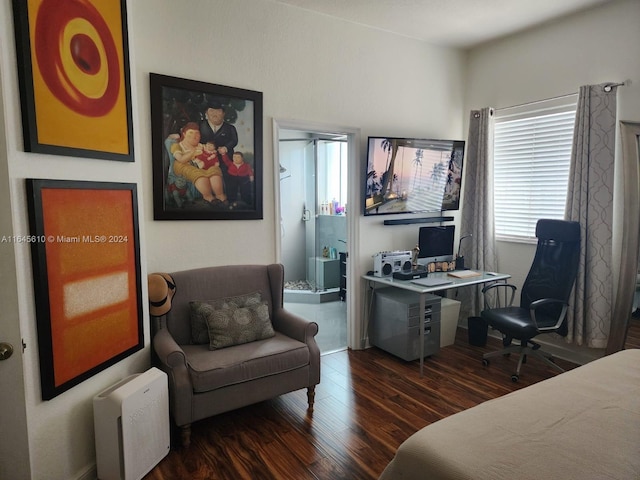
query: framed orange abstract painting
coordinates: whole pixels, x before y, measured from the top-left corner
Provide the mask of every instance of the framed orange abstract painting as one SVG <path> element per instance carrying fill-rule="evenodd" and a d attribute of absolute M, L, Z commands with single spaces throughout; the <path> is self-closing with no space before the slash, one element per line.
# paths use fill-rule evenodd
<path fill-rule="evenodd" d="M 126 0 L 13 0 L 24 144 L 25 151 L 123 161 L 133 161 L 132 129 L 126 9 Z"/>
<path fill-rule="evenodd" d="M 50 399 L 123 359 L 143 347 L 141 288 L 136 184 L 33 179 L 27 179 L 28 208 L 31 233 L 25 240 L 31 244 L 39 350 L 42 396 L 44 400 Z"/>

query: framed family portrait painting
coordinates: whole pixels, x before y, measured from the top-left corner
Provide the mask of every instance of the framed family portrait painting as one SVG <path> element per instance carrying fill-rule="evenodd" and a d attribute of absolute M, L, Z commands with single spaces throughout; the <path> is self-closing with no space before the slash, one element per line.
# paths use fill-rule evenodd
<path fill-rule="evenodd" d="M 150 73 L 154 220 L 246 220 L 263 218 L 262 184 L 263 180 L 262 134 L 262 93 L 254 91 L 167 76 Z"/>
<path fill-rule="evenodd" d="M 126 0 L 13 0 L 13 4 L 24 144 L 25 151 L 50 154 L 133 162 L 132 125 L 126 6 Z"/>
<path fill-rule="evenodd" d="M 42 396 L 43 400 L 49 400 L 142 348 L 144 343 L 142 318 L 141 283 L 136 185 L 127 183 L 94 182 L 36 179 L 27 179 L 27 187 L 30 234 L 26 239 L 31 245 Z"/>

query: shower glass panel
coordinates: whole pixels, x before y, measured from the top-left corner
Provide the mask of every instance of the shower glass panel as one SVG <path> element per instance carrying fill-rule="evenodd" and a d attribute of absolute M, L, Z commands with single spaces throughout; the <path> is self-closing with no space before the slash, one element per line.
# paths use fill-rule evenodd
<path fill-rule="evenodd" d="M 279 159 L 281 168 L 280 179 L 282 250 L 281 258 L 285 268 L 285 290 L 304 290 L 321 294 L 332 291 L 336 294 L 339 287 L 339 261 L 338 252 L 346 249 L 346 217 L 341 215 L 347 192 L 346 177 L 347 142 L 340 139 L 305 136 L 300 132 L 287 132 L 289 137 L 281 138 L 279 148 L 280 154 Z"/>
<path fill-rule="evenodd" d="M 317 208 L 317 184 L 316 180 L 317 176 L 316 170 L 317 166 L 317 142 L 313 140 L 305 144 L 304 151 L 304 194 L 305 210 L 303 213 L 303 221 L 305 225 L 305 247 L 306 271 L 306 280 L 309 286 L 309 290 L 316 292 L 318 288 L 317 275 L 317 268 L 315 258 L 316 254 L 317 230 L 315 221 Z"/>

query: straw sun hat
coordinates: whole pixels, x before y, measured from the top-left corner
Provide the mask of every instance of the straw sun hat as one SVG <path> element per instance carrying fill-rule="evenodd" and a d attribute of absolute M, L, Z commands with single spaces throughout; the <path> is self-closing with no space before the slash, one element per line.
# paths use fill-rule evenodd
<path fill-rule="evenodd" d="M 149 312 L 151 316 L 159 317 L 165 315 L 171 308 L 171 301 L 176 290 L 176 286 L 172 277 L 167 273 L 153 273 L 148 275 Z"/>

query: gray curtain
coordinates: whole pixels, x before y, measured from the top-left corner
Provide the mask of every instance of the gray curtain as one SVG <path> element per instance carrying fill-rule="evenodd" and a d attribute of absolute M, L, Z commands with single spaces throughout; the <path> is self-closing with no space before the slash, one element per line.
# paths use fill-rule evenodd
<path fill-rule="evenodd" d="M 463 201 L 461 221 L 460 236 L 471 234 L 473 236 L 463 241 L 460 247 L 461 253 L 465 258 L 465 266 L 474 269 L 490 271 L 497 271 L 494 228 L 493 176 L 492 167 L 494 124 L 494 110 L 488 107 L 480 110 L 471 111 L 470 116 L 466 158 L 464 167 L 465 173 L 463 183 Z M 479 315 L 483 305 L 483 299 L 479 288 L 463 288 L 458 292 L 463 318 Z"/>
<path fill-rule="evenodd" d="M 581 87 L 577 106 L 565 218 L 580 222 L 581 228 L 581 248 L 578 275 L 570 303 L 568 318 L 569 332 L 567 338 L 568 342 L 595 348 L 605 348 L 610 330 L 613 298 L 612 279 L 612 242 L 614 163 L 616 111 L 616 87 L 611 87 L 609 92 L 605 92 L 605 84 Z"/>

